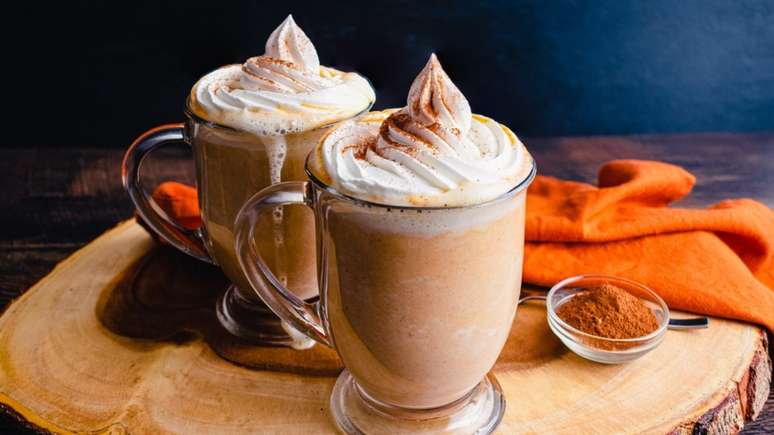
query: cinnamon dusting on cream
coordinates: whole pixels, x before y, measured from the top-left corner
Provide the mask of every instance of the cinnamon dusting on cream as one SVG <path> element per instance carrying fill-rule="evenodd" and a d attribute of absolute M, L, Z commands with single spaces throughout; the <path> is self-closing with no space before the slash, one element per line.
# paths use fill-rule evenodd
<path fill-rule="evenodd" d="M 224 66 L 202 77 L 191 90 L 191 104 L 201 118 L 251 132 L 261 136 L 272 136 L 308 130 L 356 115 L 369 107 L 375 97 L 372 89 L 366 80 L 354 73 L 346 73 L 321 66 L 314 45 L 295 22 L 290 15 L 271 34 L 266 42 L 264 54 L 247 59 L 243 64 Z"/>
<path fill-rule="evenodd" d="M 436 206 L 455 206 L 479 203 L 492 199 L 508 191 L 528 175 L 533 165 L 531 157 L 523 145 L 508 128 L 484 116 L 473 115 L 465 97 L 444 72 L 436 56 L 432 55 L 411 86 L 405 107 L 382 112 L 375 112 L 341 124 L 321 140 L 311 162 L 313 172 L 326 174 L 336 188 L 347 194 L 380 203 L 395 205 Z"/>
<path fill-rule="evenodd" d="M 469 130 L 472 115 L 468 102 L 442 68 L 436 56 L 432 54 L 427 64 L 414 81 L 409 92 L 406 107 L 392 114 L 382 122 L 378 136 L 375 140 L 362 144 L 378 155 L 385 157 L 387 150 L 396 150 L 415 157 L 421 150 L 436 155 L 443 152 L 441 142 L 459 142 Z M 355 154 L 357 158 L 365 158 L 366 152 L 359 150 Z M 344 149 L 350 150 L 351 146 Z"/>

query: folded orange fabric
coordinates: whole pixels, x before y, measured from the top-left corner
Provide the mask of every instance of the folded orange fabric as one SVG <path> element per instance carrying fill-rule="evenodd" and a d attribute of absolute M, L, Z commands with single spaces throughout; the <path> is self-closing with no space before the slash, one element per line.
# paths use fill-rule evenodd
<path fill-rule="evenodd" d="M 774 212 L 762 204 L 748 199 L 728 200 L 704 210 L 669 208 L 669 204 L 687 195 L 693 187 L 696 178 L 675 165 L 649 161 L 621 160 L 607 163 L 600 169 L 598 186 L 540 176 L 535 179 L 528 193 L 524 281 L 548 287 L 569 276 L 586 273 L 613 274 L 642 282 L 661 295 L 671 308 L 758 323 L 774 331 Z M 163 183 L 154 193 L 154 197 L 167 212 L 182 219 L 184 225 L 194 228 L 199 224 L 196 189 L 176 183 Z"/>
<path fill-rule="evenodd" d="M 642 282 L 662 296 L 671 308 L 759 323 L 774 331 L 774 212 L 764 205 L 749 199 L 726 200 L 704 210 L 668 208 L 668 204 L 687 195 L 694 185 L 695 177 L 675 165 L 649 161 L 621 160 L 607 163 L 599 170 L 598 187 L 547 177 L 538 177 L 530 188 L 527 200 L 527 243 L 525 256 L 524 281 L 548 286 L 567 276 L 585 273 L 613 274 Z"/>

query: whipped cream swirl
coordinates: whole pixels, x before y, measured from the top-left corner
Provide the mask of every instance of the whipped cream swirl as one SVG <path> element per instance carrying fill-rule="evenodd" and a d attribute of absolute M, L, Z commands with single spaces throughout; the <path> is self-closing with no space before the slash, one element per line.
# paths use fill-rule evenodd
<path fill-rule="evenodd" d="M 525 147 L 508 128 L 491 119 L 473 114 L 465 97 L 444 72 L 436 57 L 432 55 L 429 61 L 412 84 L 405 108 L 374 113 L 340 124 L 322 139 L 311 159 L 311 170 L 322 180 L 348 195 L 379 203 L 394 205 L 451 207 L 476 204 L 496 198 L 521 182 L 529 175 L 533 162 Z"/>
<path fill-rule="evenodd" d="M 258 135 L 277 135 L 308 130 L 348 118 L 368 109 L 375 99 L 374 92 L 367 80 L 355 73 L 348 73 L 321 66 L 314 45 L 289 15 L 278 28 L 274 30 L 267 41 L 264 55 L 252 57 L 241 65 L 226 65 L 202 77 L 191 90 L 191 107 L 197 115 L 210 121 L 251 132 Z"/>

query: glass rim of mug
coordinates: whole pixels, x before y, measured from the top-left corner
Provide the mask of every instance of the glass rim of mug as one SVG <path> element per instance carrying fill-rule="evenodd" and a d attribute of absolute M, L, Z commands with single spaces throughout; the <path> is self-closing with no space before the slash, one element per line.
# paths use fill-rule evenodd
<path fill-rule="evenodd" d="M 501 202 L 514 196 L 528 187 L 535 178 L 537 170 L 537 166 L 534 158 L 531 158 L 531 165 L 530 170 L 526 177 L 506 192 L 492 199 L 483 202 L 467 205 L 450 206 L 446 207 L 442 206 L 419 206 L 393 205 L 365 200 L 341 192 L 319 179 L 310 168 L 310 159 L 313 153 L 310 153 L 306 158 L 304 169 L 310 181 L 319 188 L 340 199 L 363 206 L 390 209 L 420 211 L 431 211 L 454 210 L 480 208 Z"/>
<path fill-rule="evenodd" d="M 204 125 L 211 128 L 220 129 L 233 132 L 253 134 L 245 130 L 229 126 L 205 119 L 195 113 L 191 106 L 191 98 L 190 93 L 186 98 L 184 109 L 184 114 L 189 118 L 200 124 Z M 302 133 L 312 131 L 329 127 L 345 120 L 354 118 L 362 115 L 370 111 L 373 107 L 375 103 L 375 98 L 361 111 L 349 117 L 330 122 L 305 130 L 291 133 Z M 369 79 L 363 75 L 356 72 L 352 72 L 364 79 L 372 90 L 375 91 L 373 85 Z M 202 76 L 203 77 L 210 73 L 227 66 L 236 65 L 240 64 L 227 64 L 212 70 Z"/>

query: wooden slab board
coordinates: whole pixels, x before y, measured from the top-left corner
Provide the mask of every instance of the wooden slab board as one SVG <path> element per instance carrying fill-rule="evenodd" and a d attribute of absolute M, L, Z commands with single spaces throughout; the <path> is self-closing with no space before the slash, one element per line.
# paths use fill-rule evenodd
<path fill-rule="evenodd" d="M 340 364 L 334 352 L 317 345 L 312 351 L 254 347 L 234 340 L 218 327 L 211 305 L 226 283 L 220 272 L 166 248 L 159 248 L 137 224 L 129 220 L 108 232 L 57 266 L 54 271 L 14 302 L 0 318 L 0 408 L 36 430 L 69 433 L 333 433 L 327 402 Z M 627 365 L 609 366 L 588 362 L 566 350 L 548 329 L 542 304 L 521 306 L 509 340 L 494 370 L 507 395 L 507 412 L 497 433 L 650 433 L 733 432 L 758 414 L 768 395 L 771 373 L 765 333 L 755 326 L 713 318 L 711 329 L 687 332 L 669 331 L 661 346 L 643 358 Z"/>

